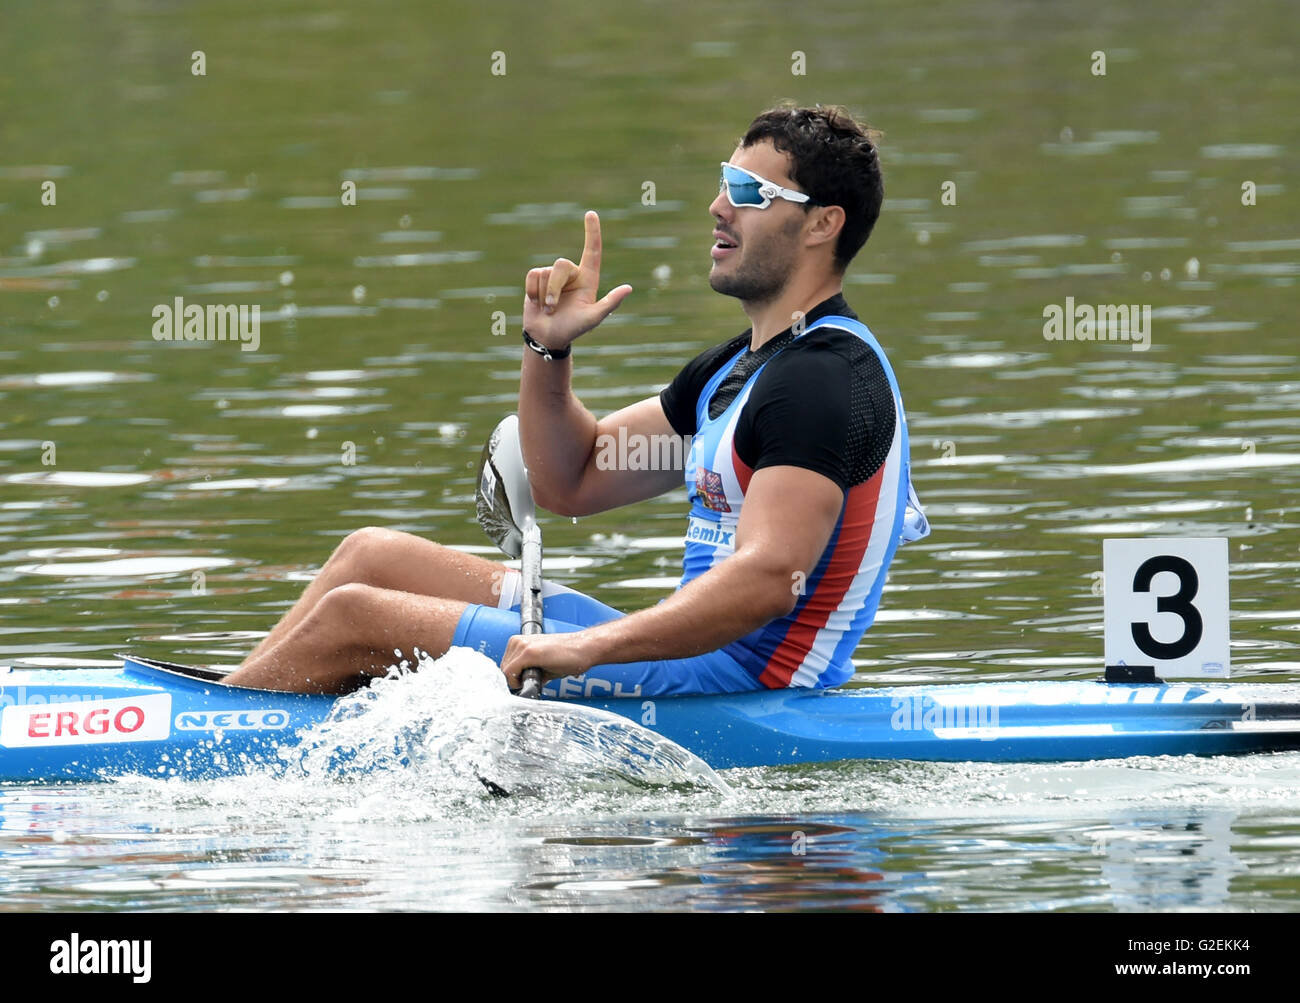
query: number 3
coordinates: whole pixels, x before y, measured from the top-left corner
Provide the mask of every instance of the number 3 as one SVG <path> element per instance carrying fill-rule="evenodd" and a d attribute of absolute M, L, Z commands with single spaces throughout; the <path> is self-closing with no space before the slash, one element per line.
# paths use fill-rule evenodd
<path fill-rule="evenodd" d="M 1157 612 L 1173 612 L 1182 618 L 1184 625 L 1183 636 L 1172 642 L 1160 642 L 1153 637 L 1147 623 L 1141 622 L 1131 624 L 1132 636 L 1139 649 L 1151 658 L 1162 660 L 1174 660 L 1184 657 L 1196 649 L 1203 635 L 1203 625 L 1201 615 L 1191 601 L 1196 596 L 1199 582 L 1194 566 L 1183 558 L 1170 555 L 1160 555 L 1146 560 L 1136 571 L 1133 583 L 1133 592 L 1150 592 L 1153 578 L 1163 570 L 1172 573 L 1179 578 L 1179 589 L 1174 595 L 1157 597 Z"/>

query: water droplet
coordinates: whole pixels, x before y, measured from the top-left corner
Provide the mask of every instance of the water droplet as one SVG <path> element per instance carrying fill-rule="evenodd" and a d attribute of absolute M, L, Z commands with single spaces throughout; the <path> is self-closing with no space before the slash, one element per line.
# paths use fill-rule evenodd
<path fill-rule="evenodd" d="M 289 286 L 293 284 L 294 280 L 294 275 L 292 271 L 286 270 L 279 275 L 279 282 L 281 286 Z"/>
<path fill-rule="evenodd" d="M 364 301 L 366 297 L 366 287 L 363 285 L 358 285 L 353 288 L 351 293 L 353 301 L 357 303 L 360 303 Z"/>
<path fill-rule="evenodd" d="M 108 291 L 101 289 L 96 294 L 96 300 L 101 303 L 108 301 L 110 295 Z"/>
<path fill-rule="evenodd" d="M 313 427 L 306 430 L 306 438 L 310 440 L 316 439 L 319 433 L 317 428 Z"/>
<path fill-rule="evenodd" d="M 1172 274 L 1170 269 L 1166 268 L 1163 268 L 1160 273 L 1160 277 L 1162 281 L 1168 281 L 1171 277 Z"/>
<path fill-rule="evenodd" d="M 930 241 L 930 234 L 928 230 L 923 229 L 918 231 L 916 237 L 918 244 L 927 245 Z"/>
<path fill-rule="evenodd" d="M 60 300 L 58 296 L 50 296 L 47 301 L 47 306 L 51 309 L 59 308 Z"/>
<path fill-rule="evenodd" d="M 670 280 L 672 276 L 672 270 L 670 266 L 666 264 L 660 264 L 653 269 L 652 274 L 653 280 L 661 286 L 666 285 Z"/>
<path fill-rule="evenodd" d="M 1111 262 L 1117 264 L 1122 261 L 1122 254 L 1118 251 L 1114 251 L 1111 256 Z"/>
<path fill-rule="evenodd" d="M 1071 127 L 1066 126 L 1061 129 L 1059 136 L 1061 143 L 1071 143 L 1073 140 L 1073 132 Z"/>
<path fill-rule="evenodd" d="M 1152 279 L 1152 273 L 1149 271 L 1145 271 L 1142 273 L 1141 280 L 1144 282 L 1150 282 Z"/>
<path fill-rule="evenodd" d="M 1200 264 L 1198 258 L 1192 257 L 1185 264 L 1184 269 L 1188 279 L 1195 281 L 1199 275 Z"/>
<path fill-rule="evenodd" d="M 403 215 L 399 220 L 399 227 L 402 229 L 409 229 L 412 224 L 412 219 L 410 215 Z"/>

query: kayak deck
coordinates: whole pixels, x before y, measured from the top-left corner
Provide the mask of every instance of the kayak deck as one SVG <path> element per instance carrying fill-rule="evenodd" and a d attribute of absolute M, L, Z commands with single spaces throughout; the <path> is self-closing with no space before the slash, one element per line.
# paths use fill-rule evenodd
<path fill-rule="evenodd" d="M 657 701 L 655 724 L 644 720 L 646 707 L 656 701 L 622 699 L 584 702 L 636 719 L 694 752 L 716 768 L 859 759 L 1006 762 L 1048 762 L 1164 755 L 1220 755 L 1300 749 L 1300 689 L 1271 683 L 1247 687 L 1218 684 L 1119 684 L 1085 681 L 1034 681 L 818 691 L 788 690 L 730 696 L 688 697 Z"/>
<path fill-rule="evenodd" d="M 719 769 L 864 759 L 1005 762 L 1096 760 L 1137 756 L 1242 754 L 1300 749 L 1300 687 L 1284 684 L 1144 684 L 1079 681 L 1034 681 L 834 690 L 779 690 L 727 695 L 590 699 L 575 702 L 611 711 L 663 734 Z M 279 748 L 296 744 L 299 730 L 326 717 L 334 703 L 333 697 L 263 691 L 225 685 L 215 673 L 128 657 L 121 668 L 0 670 L 0 781 L 84 781 L 129 774 L 202 778 L 242 773 L 250 766 L 277 764 Z"/>

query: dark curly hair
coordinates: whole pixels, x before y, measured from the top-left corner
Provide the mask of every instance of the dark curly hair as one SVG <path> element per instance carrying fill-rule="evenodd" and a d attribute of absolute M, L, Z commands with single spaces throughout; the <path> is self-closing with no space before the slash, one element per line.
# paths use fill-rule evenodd
<path fill-rule="evenodd" d="M 868 238 L 880 214 L 883 197 L 883 180 L 876 148 L 880 133 L 859 122 L 843 106 L 798 107 L 791 101 L 763 112 L 754 119 L 739 144 L 743 149 L 769 139 L 777 151 L 789 154 L 793 161 L 792 178 L 818 205 L 842 207 L 846 218 L 837 241 L 834 258 L 835 268 L 842 274 Z"/>

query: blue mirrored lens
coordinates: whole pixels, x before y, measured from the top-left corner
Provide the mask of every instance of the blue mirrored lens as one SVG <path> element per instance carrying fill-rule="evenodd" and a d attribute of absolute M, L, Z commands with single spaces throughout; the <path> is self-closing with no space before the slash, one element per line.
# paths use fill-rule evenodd
<path fill-rule="evenodd" d="M 727 166 L 722 168 L 722 182 L 728 189 L 730 197 L 734 204 L 743 205 L 760 205 L 766 200 L 760 193 L 760 183 L 744 172 L 731 166 Z"/>

